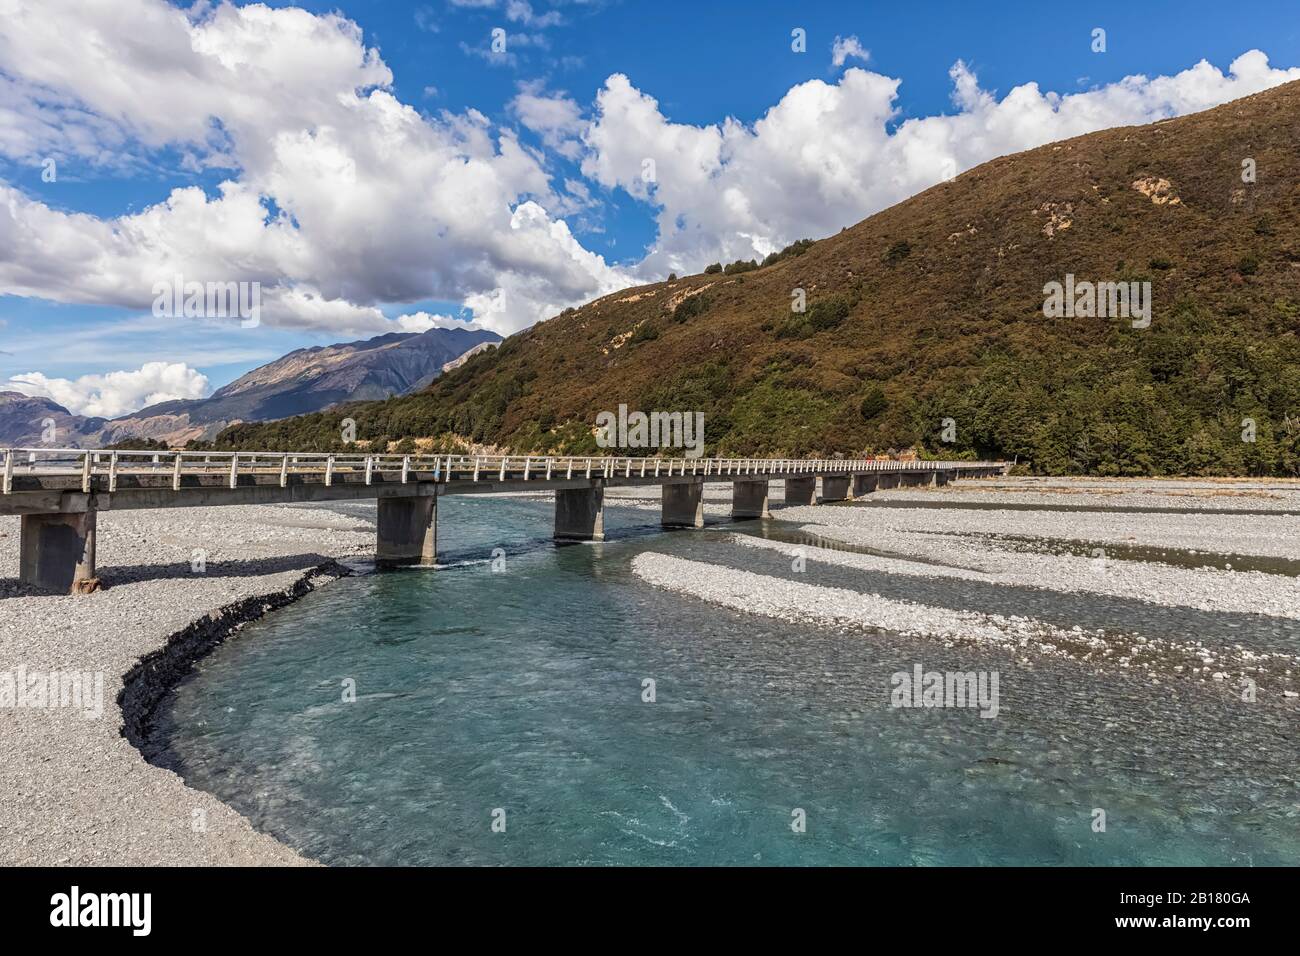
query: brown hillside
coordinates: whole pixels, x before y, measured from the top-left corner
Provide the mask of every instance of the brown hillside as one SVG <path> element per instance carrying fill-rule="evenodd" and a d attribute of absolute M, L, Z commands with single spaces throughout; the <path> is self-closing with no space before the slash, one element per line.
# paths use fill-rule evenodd
<path fill-rule="evenodd" d="M 223 444 L 316 447 L 332 442 L 343 413 L 356 418 L 363 437 L 460 437 L 526 451 L 592 450 L 595 415 L 625 402 L 631 409 L 705 411 L 710 453 L 819 455 L 921 444 L 936 454 L 1020 455 L 1045 472 L 1150 473 L 1297 472 L 1300 407 L 1300 163 L 1300 84 L 1291 84 L 1199 114 L 1146 126 L 1108 130 L 994 160 L 812 245 L 806 252 L 747 273 L 693 276 L 618 292 L 536 325 L 437 381 L 425 394 L 223 433 Z M 1151 281 L 1154 307 L 1151 328 L 1134 328 L 1126 318 L 1044 318 L 1044 284 L 1071 274 L 1090 281 Z M 808 312 L 791 313 L 794 289 L 806 290 Z M 1242 163 L 1254 159 L 1258 181 L 1242 182 Z M 957 442 L 942 442 L 943 419 L 953 419 Z M 1253 441 L 1243 441 L 1245 418 L 1254 422 Z"/>

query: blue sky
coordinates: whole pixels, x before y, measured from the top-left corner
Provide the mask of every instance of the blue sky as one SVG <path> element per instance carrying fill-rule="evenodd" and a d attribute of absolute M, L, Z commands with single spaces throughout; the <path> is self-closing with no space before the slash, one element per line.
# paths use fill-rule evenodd
<path fill-rule="evenodd" d="M 953 66 L 960 61 L 995 103 L 1024 83 L 1065 96 L 1104 89 L 1134 74 L 1175 77 L 1204 58 L 1222 73 L 1247 50 L 1263 51 L 1273 71 L 1300 65 L 1300 18 L 1293 3 L 1263 1 L 1244 8 L 1204 1 L 1165 4 L 670 2 L 463 0 L 267 3 L 325 17 L 335 12 L 360 27 L 360 46 L 374 50 L 391 73 L 391 84 L 377 84 L 444 132 L 476 110 L 494 143 L 513 136 L 535 159 L 529 169 L 492 157 L 501 195 L 485 192 L 475 203 L 499 202 L 505 224 L 523 201 L 539 202 L 538 241 L 561 219 L 582 251 L 603 258 L 557 275 L 530 276 L 527 264 L 567 254 L 536 248 L 501 252 L 488 232 L 475 235 L 464 217 L 431 208 L 427 225 L 404 221 L 400 202 L 387 220 L 358 209 L 353 243 L 380 263 L 414 254 L 428 235 L 429 257 L 372 286 L 367 273 L 340 277 L 338 236 L 315 238 L 306 223 L 326 218 L 285 183 L 285 161 L 253 169 L 256 138 L 339 123 L 293 112 L 308 78 L 274 61 L 318 56 L 284 18 L 264 27 L 267 40 L 248 55 L 266 59 L 269 118 L 212 116 L 204 144 L 193 134 L 169 134 L 165 82 L 152 97 L 147 83 L 158 68 L 131 49 L 131 16 L 152 16 L 164 0 L 122 0 L 121 21 L 91 24 L 75 16 L 51 29 L 100 32 L 104 45 L 120 44 L 122 77 L 141 77 L 137 103 L 101 95 L 71 61 L 62 75 L 16 53 L 42 42 L 0 25 L 0 77 L 42 102 L 43 114 L 79 102 L 76 138 L 55 127 L 0 143 L 0 181 L 33 203 L 25 232 L 15 230 L 21 256 L 52 226 L 44 212 L 88 214 L 105 227 L 95 268 L 112 272 L 124 254 L 135 263 L 159 243 L 177 242 L 178 227 L 140 238 L 120 226 L 185 186 L 197 186 L 214 202 L 226 180 L 248 183 L 272 220 L 283 208 L 312 248 L 239 257 L 237 248 L 219 252 L 227 272 L 294 274 L 283 283 L 371 313 L 365 321 L 316 320 L 307 309 L 246 331 L 218 321 L 157 318 L 114 278 L 88 282 L 78 252 L 25 266 L 9 287 L 0 268 L 0 381 L 29 372 L 66 380 L 136 369 L 149 362 L 183 363 L 212 389 L 292 348 L 378 334 L 386 320 L 423 314 L 470 318 L 476 296 L 504 287 L 521 310 L 498 325 L 506 333 L 575 300 L 655 275 L 834 231 L 929 184 L 922 174 L 891 192 L 876 190 L 801 217 L 787 210 L 760 210 L 741 228 L 725 210 L 691 216 L 708 179 L 761 206 L 775 182 L 808 183 L 808 170 L 756 167 L 782 163 L 790 144 L 753 127 L 793 89 L 815 82 L 845 94 L 825 123 L 843 123 L 844 110 L 880 105 L 864 87 L 849 98 L 844 74 L 852 69 L 900 81 L 881 134 L 893 134 L 908 120 L 978 113 L 985 108 L 954 102 Z M 618 150 L 628 137 L 647 129 L 637 110 L 651 97 L 676 154 L 711 150 L 710 130 L 732 117 L 753 133 L 745 161 L 719 161 L 695 184 L 684 171 L 647 194 L 634 183 Z M 1194 96 L 1149 93 L 1140 106 L 1109 97 L 1103 116 L 1135 122 L 1187 110 L 1204 85 L 1186 81 Z M 521 92 L 571 111 L 573 120 L 552 136 L 526 117 Z M 1007 152 L 1082 129 L 1077 118 L 985 148 Z M 402 168 L 400 157 L 360 159 L 346 182 Z M 225 129 L 235 146 L 226 164 L 197 170 Z M 892 178 L 887 154 L 869 155 L 855 176 Z M 954 143 L 951 158 L 962 169 L 990 157 Z M 867 52 L 832 64 L 832 44 L 838 37 Z M 597 95 L 617 73 L 630 84 L 598 106 Z M 508 56 L 490 54 L 491 30 L 505 28 Z M 57 181 L 43 182 L 40 160 L 57 156 Z M 791 52 L 791 29 L 806 30 L 807 53 Z M 1207 95 L 1227 98 L 1251 91 L 1225 82 Z M 1091 32 L 1106 30 L 1106 51 L 1093 53 Z M 50 261 L 66 261 L 68 275 L 49 280 Z M 257 96 L 232 78 L 229 99 Z M 57 22 L 63 1 L 51 0 L 41 13 Z M 9 120 L 31 128 L 36 107 Z M 195 24 L 213 15 L 202 8 L 189 10 Z M 151 55 L 167 57 L 165 41 Z"/>

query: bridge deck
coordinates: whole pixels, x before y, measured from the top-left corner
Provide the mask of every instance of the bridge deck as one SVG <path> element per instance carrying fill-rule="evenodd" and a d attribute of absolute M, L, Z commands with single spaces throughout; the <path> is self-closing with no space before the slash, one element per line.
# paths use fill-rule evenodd
<path fill-rule="evenodd" d="M 540 492 L 590 487 L 594 480 L 606 487 L 672 484 L 702 480 L 733 481 L 848 475 L 1001 472 L 1003 464 L 990 462 L 848 459 L 827 460 L 684 458 L 283 454 L 277 453 L 98 452 L 74 449 L 5 449 L 0 513 L 49 513 L 69 510 L 64 494 L 94 495 L 100 509 L 204 506 L 417 495 L 438 494 L 476 494 L 527 491 Z"/>
<path fill-rule="evenodd" d="M 444 495 L 532 491 L 554 493 L 556 540 L 602 540 L 604 493 L 608 487 L 658 485 L 663 488 L 663 527 L 703 527 L 703 484 L 708 481 L 733 483 L 733 518 L 768 518 L 768 482 L 785 479 L 787 504 L 814 504 L 818 479 L 822 482 L 822 500 L 842 500 L 898 484 L 945 483 L 952 478 L 1004 473 L 1006 465 L 996 462 L 940 461 L 588 457 L 159 452 L 5 448 L 0 514 L 22 515 L 20 580 L 35 587 L 62 593 L 96 590 L 95 549 L 98 513 L 112 510 L 301 502 L 372 498 L 378 501 L 376 557 L 383 562 L 437 564 L 437 499 Z"/>

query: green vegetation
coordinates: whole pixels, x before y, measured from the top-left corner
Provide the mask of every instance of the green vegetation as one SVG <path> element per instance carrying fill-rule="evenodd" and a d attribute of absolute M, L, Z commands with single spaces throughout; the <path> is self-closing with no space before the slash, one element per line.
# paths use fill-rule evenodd
<path fill-rule="evenodd" d="M 165 451 L 169 450 L 169 445 L 165 442 L 150 438 L 142 438 L 129 436 L 111 444 L 104 445 L 104 450 L 138 450 Z"/>
<path fill-rule="evenodd" d="M 673 313 L 674 320 L 680 323 L 685 322 L 692 318 L 703 314 L 709 308 L 710 300 L 706 293 L 699 293 L 683 300 L 676 308 Z"/>
<path fill-rule="evenodd" d="M 885 411 L 889 404 L 884 392 L 878 384 L 868 390 L 859 407 L 860 414 L 864 420 L 871 421 Z"/>
<path fill-rule="evenodd" d="M 908 257 L 911 252 L 911 245 L 905 240 L 900 240 L 891 244 L 885 253 L 883 258 L 886 263 L 896 263 Z"/>
<path fill-rule="evenodd" d="M 781 339 L 803 339 L 838 327 L 849 315 L 857 302 L 856 297 L 848 295 L 835 295 L 816 301 L 803 313 L 792 313 L 776 331 L 776 338 Z"/>
<path fill-rule="evenodd" d="M 761 263 L 762 267 L 766 267 L 786 259 L 796 257 L 803 254 L 814 245 L 814 240 L 808 239 L 801 239 L 787 246 L 778 252 L 770 253 Z"/>
<path fill-rule="evenodd" d="M 647 341 L 651 341 L 659 338 L 659 330 L 652 325 L 648 324 L 643 324 L 634 332 L 629 341 L 629 345 L 635 345 Z"/>

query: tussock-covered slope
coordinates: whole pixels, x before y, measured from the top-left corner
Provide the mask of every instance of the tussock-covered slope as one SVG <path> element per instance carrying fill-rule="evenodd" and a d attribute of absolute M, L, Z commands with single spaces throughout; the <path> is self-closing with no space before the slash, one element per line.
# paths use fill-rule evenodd
<path fill-rule="evenodd" d="M 1300 84 L 1291 84 L 1202 113 L 1146 126 L 1103 131 L 990 162 L 767 266 L 743 273 L 697 275 L 615 293 L 533 327 L 448 374 L 418 395 L 224 433 L 220 441 L 236 446 L 321 447 L 335 441 L 341 415 L 356 418 L 361 437 L 465 439 L 525 452 L 593 450 L 596 414 L 622 404 L 644 411 L 704 411 L 709 454 L 823 455 L 919 445 L 936 454 L 1018 457 L 1040 471 L 1119 474 L 1300 473 L 1300 347 Z M 1150 282 L 1153 306 L 1150 327 L 1136 329 L 1127 317 L 1045 318 L 1044 286 L 1069 274 L 1079 281 Z M 807 312 L 791 312 L 792 295 L 806 293 Z M 1254 161 L 1255 182 L 1242 180 L 1246 160 Z"/>

